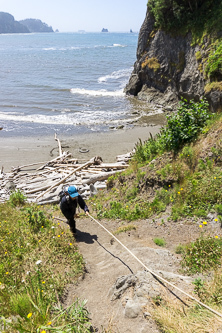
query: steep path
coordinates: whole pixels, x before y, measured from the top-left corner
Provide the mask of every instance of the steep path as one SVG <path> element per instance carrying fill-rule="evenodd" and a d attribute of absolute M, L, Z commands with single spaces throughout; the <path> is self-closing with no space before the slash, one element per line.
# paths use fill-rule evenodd
<path fill-rule="evenodd" d="M 153 298 L 168 293 L 168 297 L 181 297 L 184 301 L 184 296 L 172 293 L 152 276 L 150 273 L 146 272 L 134 258 L 116 241 L 104 230 L 89 218 L 87 218 L 77 220 L 77 227 L 78 231 L 76 237 L 80 251 L 83 255 L 86 265 L 86 273 L 83 279 L 76 285 L 67 286 L 66 292 L 64 298 L 64 304 L 68 307 L 76 298 L 87 300 L 87 307 L 94 328 L 97 328 L 97 332 L 133 333 L 155 333 L 159 332 L 149 312 L 153 305 Z M 161 224 L 158 220 L 154 222 L 150 220 L 145 221 L 138 221 L 134 223 L 137 229 L 126 233 L 122 233 L 117 236 L 123 244 L 129 248 L 145 265 L 155 272 L 174 283 L 180 288 L 188 292 L 192 292 L 192 282 L 194 278 L 183 276 L 178 272 L 180 258 L 173 251 L 177 244 L 190 241 L 197 237 L 200 227 L 196 224 L 189 225 L 172 223 Z M 102 223 L 111 232 L 115 231 L 119 226 L 121 222 L 115 221 L 104 221 L 103 219 Z M 160 237 L 165 239 L 167 243 L 165 248 L 161 248 L 155 245 L 153 241 L 153 237 Z"/>

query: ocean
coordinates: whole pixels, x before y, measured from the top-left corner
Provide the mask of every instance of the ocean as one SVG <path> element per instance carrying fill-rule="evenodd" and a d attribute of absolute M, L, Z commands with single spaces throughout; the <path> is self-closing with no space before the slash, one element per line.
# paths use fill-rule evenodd
<path fill-rule="evenodd" d="M 130 77 L 136 57 L 138 34 L 134 33 L 38 33 L 34 34 L 0 34 L 0 52 L 1 56 L 0 77 L 1 82 L 0 95 L 0 127 L 4 127 L 0 133 L 0 137 L 47 135 L 54 133 L 72 134 L 110 131 L 120 128 L 129 128 L 145 114 L 153 114 L 153 110 L 148 108 L 147 103 L 137 102 L 134 98 L 125 96 L 123 90 Z"/>

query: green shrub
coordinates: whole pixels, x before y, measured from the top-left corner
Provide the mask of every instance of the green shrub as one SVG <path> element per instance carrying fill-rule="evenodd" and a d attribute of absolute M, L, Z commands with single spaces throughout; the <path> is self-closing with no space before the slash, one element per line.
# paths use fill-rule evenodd
<path fill-rule="evenodd" d="M 38 232 L 41 228 L 47 227 L 49 224 L 49 219 L 46 217 L 44 212 L 38 209 L 38 207 L 34 206 L 25 209 L 26 217 L 28 222 L 32 227 L 34 231 L 34 232 Z"/>
<path fill-rule="evenodd" d="M 26 198 L 20 190 L 19 190 L 12 192 L 9 199 L 9 203 L 13 206 L 15 207 L 16 206 L 24 205 L 24 204 L 26 200 Z"/>
<path fill-rule="evenodd" d="M 221 28 L 222 10 L 222 5 L 220 0 L 198 0 L 192 1 L 170 0 L 148 0 L 148 9 L 153 15 L 155 19 L 155 24 L 156 28 L 161 29 L 175 33 L 175 31 L 178 33 L 186 33 L 191 30 L 194 36 L 200 36 L 204 34 L 204 32 L 212 32 L 216 30 Z"/>
<path fill-rule="evenodd" d="M 200 102 L 188 101 L 185 100 L 180 102 L 180 106 L 177 113 L 167 117 L 167 126 L 161 132 L 161 139 L 165 144 L 167 149 L 170 150 L 177 151 L 187 143 L 189 143 L 196 139 L 199 133 L 200 133 L 206 122 L 210 117 L 209 110 L 209 106 L 206 100 L 201 100 Z"/>
<path fill-rule="evenodd" d="M 196 293 L 197 294 L 199 298 L 203 298 L 202 297 L 205 292 L 204 282 L 201 278 L 197 278 L 193 281 L 195 282 L 191 282 L 195 285 L 194 289 L 194 293 Z"/>
<path fill-rule="evenodd" d="M 146 140 L 143 144 L 140 138 L 139 142 L 136 144 L 135 149 L 135 154 L 133 160 L 140 162 L 150 161 L 158 155 L 164 152 L 165 151 L 165 147 L 164 142 L 161 141 L 161 137 L 159 133 L 154 139 L 151 134 L 150 137 L 147 141 Z"/>
<path fill-rule="evenodd" d="M 166 241 L 164 239 L 160 238 L 154 238 L 153 240 L 156 245 L 163 247 L 166 245 Z"/>
<path fill-rule="evenodd" d="M 186 144 L 191 142 L 195 140 L 200 132 L 201 132 L 207 121 L 211 116 L 209 112 L 209 105 L 206 100 L 202 100 L 199 102 L 189 101 L 184 100 L 180 102 L 180 106 L 177 112 L 167 117 L 167 124 L 155 138 L 151 136 L 148 140 L 143 143 L 140 139 L 135 147 L 135 151 L 134 160 L 141 162 L 150 161 L 157 156 L 168 150 L 168 151 L 172 150 L 176 153 L 180 149 Z M 195 159 L 193 155 L 186 159 L 189 165 Z M 189 155 L 188 152 L 191 148 L 184 148 L 187 149 L 187 155 Z"/>
<path fill-rule="evenodd" d="M 221 264 L 222 250 L 222 238 L 216 238 L 208 236 L 208 237 L 201 236 L 195 241 L 186 246 L 184 255 L 183 259 L 181 263 L 184 269 L 191 273 L 195 273 L 207 271 L 216 267 Z"/>
<path fill-rule="evenodd" d="M 222 77 L 222 41 L 218 41 L 214 44 L 213 49 L 212 49 L 208 58 L 207 65 L 205 71 L 207 75 L 211 80 L 221 81 L 221 79 L 219 80 L 217 80 L 217 77 Z"/>

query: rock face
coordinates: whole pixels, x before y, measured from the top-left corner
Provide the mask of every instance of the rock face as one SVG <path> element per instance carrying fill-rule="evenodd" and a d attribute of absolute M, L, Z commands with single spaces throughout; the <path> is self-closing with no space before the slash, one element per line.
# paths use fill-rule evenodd
<path fill-rule="evenodd" d="M 197 101 L 205 96 L 208 99 L 211 109 L 215 111 L 222 108 L 222 91 L 212 91 L 206 95 L 204 90 L 207 80 L 204 76 L 204 69 L 201 60 L 205 58 L 207 54 L 208 44 L 207 36 L 201 47 L 198 45 L 192 45 L 192 38 L 191 33 L 184 36 L 173 36 L 161 30 L 155 30 L 154 25 L 154 18 L 147 10 L 147 14 L 139 34 L 137 52 L 137 60 L 134 65 L 134 69 L 129 81 L 125 89 L 126 94 L 135 96 L 150 103 L 158 104 L 168 111 L 176 106 L 180 98 L 193 99 Z M 202 56 L 197 58 L 197 54 Z"/>
<path fill-rule="evenodd" d="M 0 34 L 9 33 L 20 33 L 41 32 L 54 32 L 52 28 L 53 27 L 49 27 L 45 22 L 44 24 L 41 20 L 35 19 L 27 19 L 19 21 L 15 21 L 14 17 L 11 14 L 3 12 L 0 12 Z"/>
<path fill-rule="evenodd" d="M 10 14 L 4 12 L 0 12 L 0 32 L 1 34 L 8 33 L 29 33 L 29 32 L 28 28 L 18 22 L 14 20 L 14 17 Z"/>
<path fill-rule="evenodd" d="M 54 32 L 51 26 L 49 26 L 45 23 L 38 19 L 27 19 L 19 21 L 22 25 L 26 26 L 29 31 L 32 32 Z"/>

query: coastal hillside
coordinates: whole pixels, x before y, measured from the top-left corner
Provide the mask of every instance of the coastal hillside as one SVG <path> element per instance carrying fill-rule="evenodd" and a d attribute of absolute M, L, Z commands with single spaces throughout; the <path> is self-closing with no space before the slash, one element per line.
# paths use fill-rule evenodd
<path fill-rule="evenodd" d="M 139 35 L 137 53 L 137 60 L 135 63 L 133 72 L 127 85 L 125 90 L 127 94 L 136 96 L 140 99 L 152 103 L 162 105 L 165 110 L 169 111 L 173 110 L 178 101 L 182 98 L 198 100 L 204 96 L 208 99 L 211 110 L 222 110 L 222 1 L 197 0 L 193 2 L 189 1 L 170 1 L 162 0 L 157 2 L 150 0 L 148 4 L 146 17 L 142 25 Z"/>
<path fill-rule="evenodd" d="M 49 26 L 45 23 L 38 19 L 34 19 L 28 18 L 30 19 L 27 19 L 19 21 L 22 25 L 26 26 L 30 32 L 54 32 L 51 26 Z"/>
<path fill-rule="evenodd" d="M 187 285 L 183 284 L 182 289 L 188 291 L 200 301 L 218 311 L 221 317 L 221 294 L 222 288 L 221 271 L 222 245 L 221 224 L 222 220 L 221 189 L 222 181 L 221 160 L 222 124 L 221 113 L 217 114 L 209 112 L 209 104 L 202 99 L 201 102 L 181 102 L 177 112 L 168 117 L 167 125 L 155 138 L 151 137 L 145 142 L 138 142 L 135 148 L 135 153 L 127 170 L 118 175 L 110 177 L 107 184 L 108 190 L 92 198 L 92 207 L 103 224 L 105 218 L 110 229 L 116 227 L 115 234 L 125 234 L 124 241 L 134 253 L 144 254 L 143 260 L 148 263 L 153 270 L 158 270 L 156 264 L 163 275 L 171 266 L 173 274 L 179 274 L 179 279 L 189 280 Z M 129 308 L 133 317 L 138 319 L 142 311 L 148 325 L 143 332 L 141 320 L 138 332 L 187 333 L 197 332 L 220 333 L 222 328 L 220 320 L 209 313 L 200 306 L 183 297 L 177 295 L 173 301 L 166 292 L 162 291 L 157 295 L 152 295 L 150 304 L 144 305 L 137 283 L 129 293 L 119 297 L 125 312 L 125 317 L 129 317 Z M 168 265 L 158 252 L 158 258 L 154 259 L 149 251 L 153 244 L 169 250 L 172 261 Z M 174 275 L 168 275 L 169 279 L 178 285 Z M 138 313 L 133 312 L 137 308 L 140 302 Z M 189 274 L 190 280 L 184 275 Z M 146 278 L 142 283 L 148 283 Z M 145 296 L 151 296 L 148 291 Z M 136 248 L 140 245 L 140 251 Z M 166 263 L 167 269 L 163 268 Z M 141 247 L 147 245 L 146 249 Z M 179 255 L 173 259 L 175 254 Z"/>
<path fill-rule="evenodd" d="M 19 21 L 16 21 L 12 15 L 8 13 L 2 12 L 0 12 L 0 34 L 9 33 L 20 33 L 41 32 L 54 32 L 52 28 L 45 23 L 38 19 L 27 19 Z"/>
<path fill-rule="evenodd" d="M 14 18 L 11 14 L 3 12 L 0 12 L 0 32 L 1 34 L 8 33 L 29 33 L 29 32 L 28 28 L 17 21 L 16 22 Z"/>

